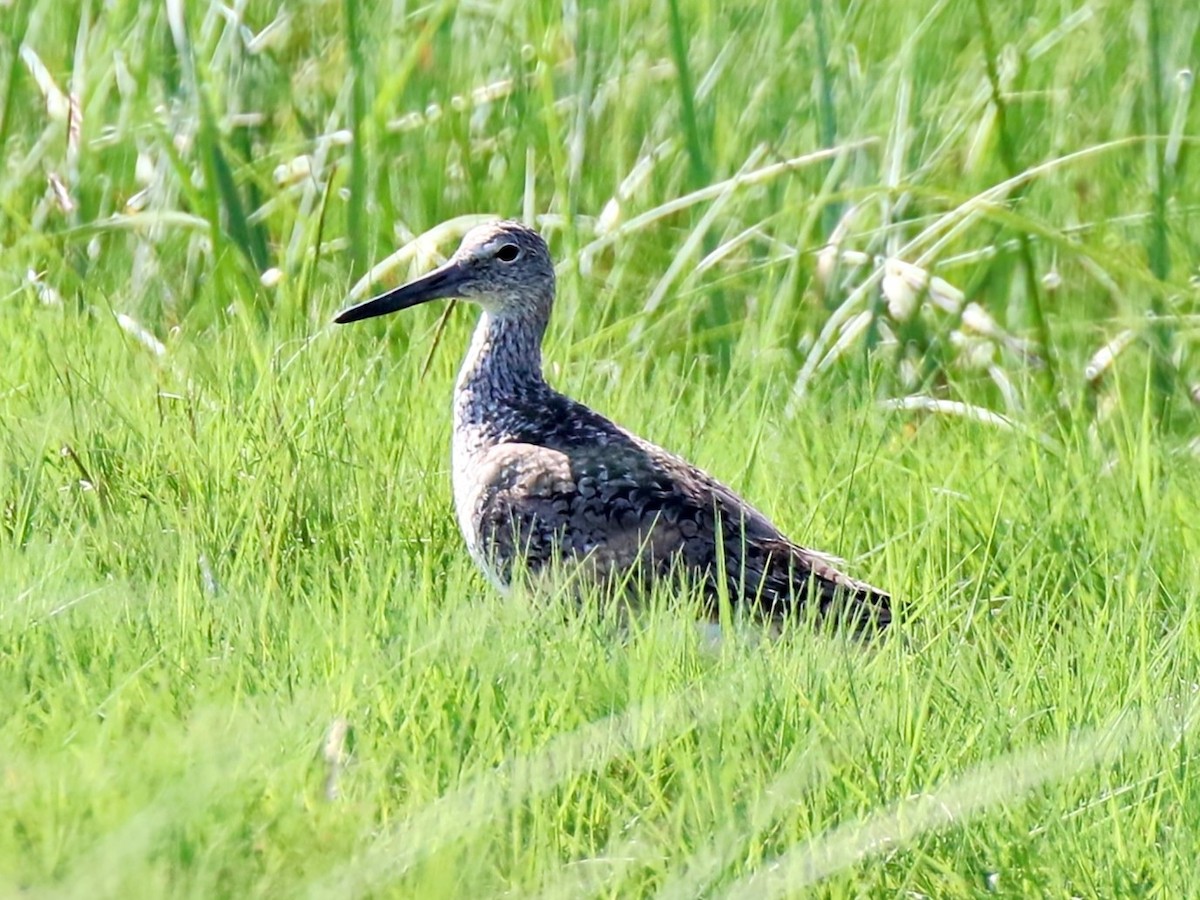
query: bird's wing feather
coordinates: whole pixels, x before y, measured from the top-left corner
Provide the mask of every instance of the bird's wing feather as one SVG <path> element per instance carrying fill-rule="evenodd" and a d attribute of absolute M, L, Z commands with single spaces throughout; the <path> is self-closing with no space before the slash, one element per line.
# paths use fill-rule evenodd
<path fill-rule="evenodd" d="M 824 610 L 827 601 L 842 593 L 871 599 L 886 606 L 887 595 L 840 572 L 831 558 L 792 543 L 763 515 L 715 479 L 678 457 L 622 431 L 607 441 L 561 449 L 526 443 L 500 443 L 489 450 L 483 462 L 485 489 L 479 496 L 476 513 L 482 537 L 497 560 L 520 558 L 535 571 L 558 556 L 589 560 L 601 575 L 622 574 L 639 565 L 659 572 L 679 566 L 715 590 L 718 571 L 726 571 L 730 595 L 778 616 L 804 600 L 814 585 Z"/>

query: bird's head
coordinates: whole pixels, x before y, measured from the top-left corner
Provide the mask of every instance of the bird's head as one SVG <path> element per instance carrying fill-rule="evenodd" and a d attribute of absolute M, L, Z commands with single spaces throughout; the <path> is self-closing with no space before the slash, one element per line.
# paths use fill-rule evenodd
<path fill-rule="evenodd" d="M 393 290 L 344 310 L 334 318 L 336 323 L 347 323 L 406 309 L 435 299 L 462 298 L 479 304 L 492 315 L 546 318 L 553 300 L 555 281 L 553 265 L 546 243 L 535 231 L 516 221 L 499 221 L 476 226 L 465 235 L 458 249 L 446 263 L 433 271 Z"/>

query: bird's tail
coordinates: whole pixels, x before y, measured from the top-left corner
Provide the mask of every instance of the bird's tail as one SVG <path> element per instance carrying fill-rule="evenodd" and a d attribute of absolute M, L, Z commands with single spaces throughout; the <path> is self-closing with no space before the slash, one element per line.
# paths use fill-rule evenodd
<path fill-rule="evenodd" d="M 892 603 L 890 594 L 863 582 L 855 581 L 852 587 L 838 584 L 831 588 L 821 585 L 820 612 L 821 619 L 859 637 L 868 637 L 882 632 L 888 628 L 892 621 Z"/>
<path fill-rule="evenodd" d="M 865 638 L 884 632 L 892 623 L 892 598 L 888 592 L 848 576 L 838 568 L 841 561 L 830 556 L 789 543 L 772 554 L 774 574 L 764 585 L 775 598 L 763 597 L 774 602 L 774 613 L 785 612 L 812 615 L 821 622 L 843 632 Z"/>

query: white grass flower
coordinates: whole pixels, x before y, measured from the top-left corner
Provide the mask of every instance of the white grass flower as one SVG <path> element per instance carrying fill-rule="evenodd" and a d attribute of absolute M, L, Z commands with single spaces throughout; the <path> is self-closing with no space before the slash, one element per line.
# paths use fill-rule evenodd
<path fill-rule="evenodd" d="M 895 258 L 885 260 L 885 273 L 882 282 L 882 290 L 887 301 L 889 314 L 898 321 L 907 321 L 916 311 L 922 298 L 927 298 L 945 312 L 956 313 L 962 308 L 965 297 L 962 291 L 938 276 L 933 276 L 925 269 Z"/>
<path fill-rule="evenodd" d="M 597 237 L 606 235 L 613 231 L 621 221 L 621 210 L 620 203 L 615 196 L 608 200 L 596 222 L 595 233 Z"/>
<path fill-rule="evenodd" d="M 276 167 L 273 173 L 273 179 L 278 186 L 284 187 L 296 184 L 310 177 L 312 173 L 312 157 L 306 154 L 302 154 L 285 163 L 283 163 Z"/>
<path fill-rule="evenodd" d="M 962 323 L 964 328 L 975 333 L 992 339 L 1001 340 L 1006 336 L 1004 330 L 987 311 L 979 304 L 971 301 L 962 311 Z"/>
<path fill-rule="evenodd" d="M 1112 366 L 1117 358 L 1134 340 L 1136 336 L 1134 330 L 1126 329 L 1119 333 L 1094 353 L 1084 369 L 1084 377 L 1090 386 L 1095 388 Z"/>
<path fill-rule="evenodd" d="M 135 179 L 137 183 L 143 186 L 147 186 L 153 182 L 156 176 L 157 169 L 151 155 L 145 151 L 139 151 L 136 158 L 135 167 Z"/>
<path fill-rule="evenodd" d="M 958 352 L 954 362 L 962 369 L 973 372 L 982 372 L 988 370 L 995 361 L 997 348 L 993 341 L 965 333 L 959 330 L 955 330 L 950 333 L 950 342 Z"/>
<path fill-rule="evenodd" d="M 34 289 L 39 301 L 46 306 L 63 307 L 63 298 L 57 290 L 43 281 L 40 273 L 28 268 L 26 275 L 26 283 Z"/>
<path fill-rule="evenodd" d="M 918 306 L 921 286 L 914 287 L 912 283 L 904 277 L 904 273 L 897 260 L 889 260 L 885 264 L 885 272 L 882 282 L 881 288 L 887 303 L 888 312 L 891 318 L 899 322 L 908 321 L 915 313 Z"/>
<path fill-rule="evenodd" d="M 134 337 L 148 350 L 157 357 L 165 356 L 167 351 L 165 345 L 147 329 L 129 315 L 119 312 L 116 317 L 121 328 Z"/>

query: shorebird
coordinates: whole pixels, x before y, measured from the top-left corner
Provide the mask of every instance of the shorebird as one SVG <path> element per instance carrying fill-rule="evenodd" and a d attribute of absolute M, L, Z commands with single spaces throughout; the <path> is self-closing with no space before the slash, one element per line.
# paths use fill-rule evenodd
<path fill-rule="evenodd" d="M 457 519 L 472 557 L 494 583 L 506 590 L 519 572 L 536 577 L 563 563 L 595 580 L 644 590 L 656 579 L 684 577 L 704 591 L 710 616 L 717 617 L 722 595 L 733 605 L 776 621 L 800 611 L 841 623 L 860 635 L 883 629 L 891 620 L 889 594 L 840 572 L 836 558 L 793 543 L 764 515 L 706 472 L 624 429 L 588 407 L 554 390 L 543 378 L 541 346 L 555 299 L 556 277 L 547 244 L 534 230 L 512 220 L 473 227 L 447 263 L 400 287 L 341 311 L 334 321 L 348 323 L 405 309 L 436 299 L 462 298 L 477 303 L 483 309 L 457 380 L 453 403 L 452 479 Z"/>

